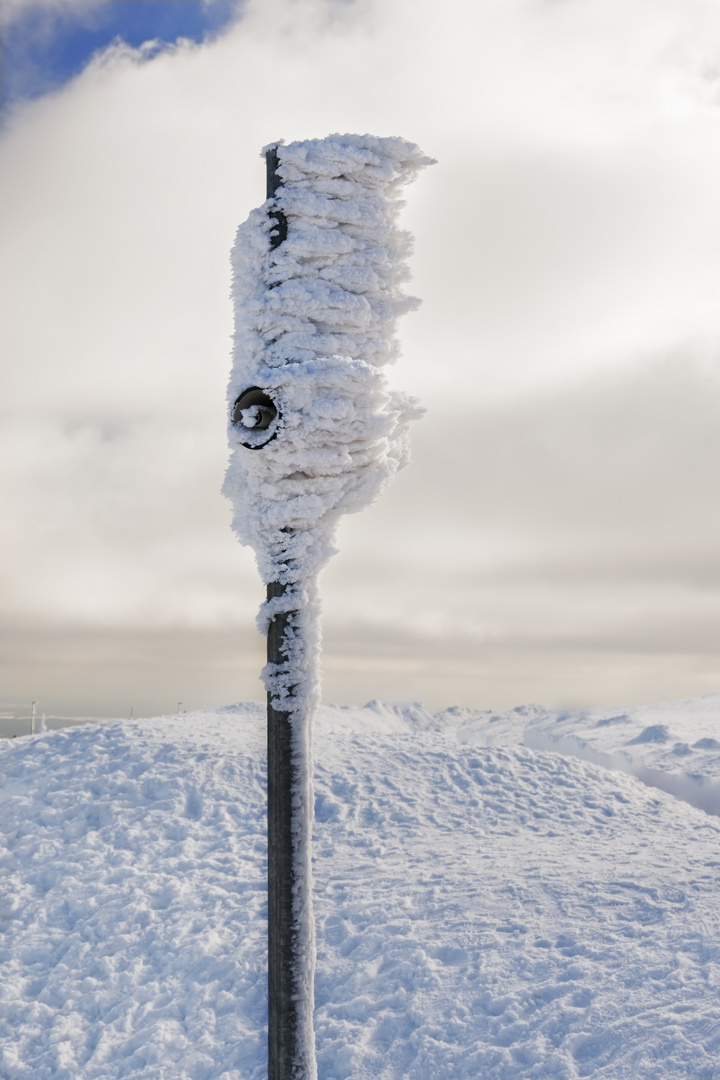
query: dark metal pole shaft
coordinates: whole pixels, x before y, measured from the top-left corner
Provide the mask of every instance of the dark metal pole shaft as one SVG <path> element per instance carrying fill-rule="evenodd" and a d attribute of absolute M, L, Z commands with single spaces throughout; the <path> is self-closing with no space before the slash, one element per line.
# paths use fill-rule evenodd
<path fill-rule="evenodd" d="M 291 720 L 290 713 L 274 709 L 268 692 L 267 715 L 268 801 L 268 1080 L 313 1080 L 307 1062 L 307 1048 L 301 1046 L 302 1031 L 307 1029 L 307 1003 L 303 998 L 298 976 L 303 960 L 300 954 L 299 930 L 292 901 L 300 885 L 297 852 L 298 839 L 293 833 L 293 797 L 299 787 L 298 766 L 294 758 Z M 283 611 L 270 621 L 267 639 L 268 664 L 281 665 L 287 660 L 285 637 L 295 613 Z M 271 251 L 287 237 L 287 219 L 281 210 L 270 210 L 270 216 L 275 224 L 270 237 Z M 272 199 L 281 183 L 276 171 L 278 157 L 276 149 L 267 152 L 267 197 Z M 284 595 L 287 585 L 272 581 L 267 588 L 267 600 Z"/>
<path fill-rule="evenodd" d="M 268 792 L 268 968 L 269 1019 L 268 1080 L 290 1080 L 296 1075 L 293 1066 L 297 1059 L 298 1024 L 298 991 L 295 974 L 297 967 L 297 938 L 293 908 L 293 896 L 297 882 L 292 829 L 292 794 L 296 778 L 292 752 L 292 733 L 289 713 L 274 709 L 268 692 L 267 714 Z M 286 658 L 284 640 L 291 613 L 282 613 L 275 616 L 268 629 L 267 646 L 268 664 L 282 664 Z M 275 581 L 267 586 L 267 600 L 283 595 L 285 586 Z"/>
<path fill-rule="evenodd" d="M 279 163 L 277 147 L 266 151 L 267 180 L 266 199 L 274 198 L 278 188 L 282 185 L 282 181 L 277 172 L 277 167 Z M 269 215 L 274 224 L 271 230 L 270 243 L 271 250 L 276 249 L 287 237 L 287 218 L 281 210 L 277 208 L 270 210 Z"/>

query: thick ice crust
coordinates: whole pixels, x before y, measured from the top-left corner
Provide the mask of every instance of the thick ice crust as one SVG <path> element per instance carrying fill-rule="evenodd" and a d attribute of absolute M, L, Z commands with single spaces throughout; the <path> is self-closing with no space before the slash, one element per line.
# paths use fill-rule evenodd
<path fill-rule="evenodd" d="M 235 338 L 229 396 L 231 457 L 223 490 L 233 503 L 233 527 L 241 542 L 254 547 L 262 580 L 284 584 L 285 592 L 262 605 L 259 618 L 261 633 L 278 613 L 289 614 L 283 640 L 283 662 L 268 664 L 262 674 L 274 708 L 289 715 L 292 735 L 293 779 L 293 859 L 296 887 L 293 898 L 295 988 L 299 1003 L 297 1080 L 313 1080 L 316 1074 L 313 1028 L 314 928 L 311 901 L 311 838 L 313 807 L 311 721 L 319 700 L 319 601 L 316 575 L 333 553 L 333 534 L 339 517 L 371 503 L 409 459 L 408 424 L 422 412 L 413 400 L 388 390 L 382 368 L 396 357 L 395 320 L 418 303 L 401 291 L 411 239 L 396 227 L 400 188 L 430 161 L 414 145 L 398 139 L 334 134 L 326 139 L 278 145 L 280 189 L 239 228 L 232 256 Z M 232 418 L 241 393 L 256 387 L 269 411 L 261 428 L 257 412 L 240 406 L 240 417 Z M 287 237 L 271 251 L 271 233 L 281 217 L 287 222 Z"/>
<path fill-rule="evenodd" d="M 282 187 L 239 228 L 233 253 L 235 320 L 235 345 L 229 397 L 230 408 L 243 390 L 255 385 L 268 391 L 281 414 L 268 444 L 252 451 L 241 444 L 253 440 L 247 429 L 229 423 L 231 457 L 224 490 L 234 507 L 233 526 L 241 541 L 254 547 L 263 581 L 301 582 L 309 580 L 333 553 L 332 535 L 339 516 L 370 504 L 408 459 L 408 421 L 419 414 L 417 403 L 388 391 L 381 368 L 398 354 L 394 331 L 397 318 L 418 303 L 401 291 L 411 238 L 396 227 L 400 188 L 430 161 L 415 146 L 400 139 L 334 134 L 326 139 L 280 145 L 278 151 Z M 271 253 L 269 209 L 280 208 L 288 220 L 288 238 Z"/>
<path fill-rule="evenodd" d="M 277 609 L 317 614 L 316 574 L 334 553 L 333 536 L 339 517 L 371 503 L 409 459 L 409 422 L 422 411 L 414 400 L 388 390 L 382 368 L 397 355 L 394 327 L 398 316 L 417 304 L 401 290 L 411 238 L 396 227 L 401 188 L 431 161 L 415 145 L 394 137 L 333 135 L 328 138 L 277 145 L 281 188 L 240 226 L 232 255 L 235 341 L 229 392 L 231 457 L 223 490 L 233 503 L 233 527 L 240 541 L 253 547 L 263 581 L 285 583 L 289 592 L 260 609 L 261 631 Z M 265 670 L 265 680 L 276 708 L 306 714 L 317 697 L 318 641 L 302 629 L 309 617 L 300 614 L 287 637 L 287 662 Z M 233 407 L 240 394 L 253 386 L 264 390 L 279 413 L 264 432 L 233 422 Z M 288 222 L 287 238 L 271 252 L 272 209 L 281 210 Z"/>

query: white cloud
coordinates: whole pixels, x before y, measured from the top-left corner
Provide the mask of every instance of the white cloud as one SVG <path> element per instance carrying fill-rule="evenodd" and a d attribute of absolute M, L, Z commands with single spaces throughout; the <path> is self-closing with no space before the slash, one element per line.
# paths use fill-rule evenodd
<path fill-rule="evenodd" d="M 110 50 L 69 86 L 17 112 L 0 143 L 5 195 L 0 211 L 6 269 L 3 352 L 13 359 L 0 399 L 15 525 L 6 517 L 4 531 L 16 555 L 8 612 L 27 621 L 109 626 L 251 627 L 259 594 L 250 557 L 233 546 L 219 489 L 224 465 L 224 388 L 229 365 L 228 254 L 236 225 L 265 193 L 260 147 L 274 137 L 300 138 L 342 129 L 402 134 L 441 160 L 409 191 L 406 222 L 416 235 L 413 288 L 424 304 L 402 327 L 405 355 L 393 376 L 396 385 L 420 394 L 431 410 L 417 432 L 417 462 L 380 506 L 343 527 L 343 549 L 326 574 L 328 686 L 405 693 L 418 655 L 445 657 L 431 692 L 440 703 L 492 694 L 492 669 L 475 685 L 473 671 L 492 648 L 504 702 L 535 649 L 537 684 L 558 702 L 567 684 L 596 701 L 608 655 L 647 648 L 647 658 L 620 686 L 652 694 L 653 649 L 693 652 L 716 611 L 714 458 L 717 399 L 713 357 L 720 337 L 719 153 L 716 137 L 720 12 L 714 3 L 490 3 L 253 2 L 239 24 L 210 46 L 181 45 L 149 60 L 126 48 Z M 386 644 L 387 671 L 373 688 L 378 649 L 364 667 L 363 625 Z M 677 685 L 700 676 L 701 659 L 678 668 Z M 689 356 L 709 356 L 704 374 L 688 369 Z M 648 368 L 649 358 L 675 355 L 678 362 Z"/>

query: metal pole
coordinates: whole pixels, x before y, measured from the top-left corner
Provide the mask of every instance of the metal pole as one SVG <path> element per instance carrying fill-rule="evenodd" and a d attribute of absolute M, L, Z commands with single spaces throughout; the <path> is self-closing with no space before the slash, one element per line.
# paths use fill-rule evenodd
<path fill-rule="evenodd" d="M 296 885 L 296 870 L 292 826 L 292 792 L 296 778 L 292 752 L 292 735 L 290 714 L 274 709 L 268 692 L 267 718 L 268 776 L 267 780 L 268 812 L 268 1080 L 293 1080 L 297 1074 L 293 1067 L 298 1055 L 299 1013 L 300 1004 L 295 974 L 297 967 L 297 937 L 293 908 L 293 896 Z M 268 629 L 267 648 L 268 663 L 281 665 L 286 659 L 284 639 L 292 613 L 281 613 L 273 619 Z M 284 594 L 285 585 L 275 582 L 269 584 L 267 590 L 268 600 Z"/>
<path fill-rule="evenodd" d="M 299 932 L 292 900 L 298 888 L 297 838 L 293 832 L 293 794 L 299 782 L 298 766 L 293 756 L 291 713 L 275 710 L 268 692 L 267 708 L 268 878 L 268 1080 L 312 1080 L 302 1043 L 307 1005 L 297 978 L 301 962 Z M 276 614 L 270 623 L 267 638 L 267 658 L 269 664 L 280 665 L 287 661 L 285 638 L 293 620 L 294 612 Z M 274 225 L 269 239 L 272 251 L 287 238 L 287 219 L 280 209 L 268 211 Z M 271 149 L 266 153 L 267 173 L 267 197 L 272 199 L 281 183 L 276 171 L 278 160 L 277 149 Z M 273 582 L 267 585 L 267 600 L 282 596 L 288 587 L 283 583 Z"/>
<path fill-rule="evenodd" d="M 277 172 L 277 167 L 279 163 L 277 148 L 272 148 L 266 152 L 267 181 L 266 192 L 266 198 L 272 199 L 283 182 Z M 269 211 L 269 217 L 274 222 L 270 238 L 270 249 L 274 251 L 287 237 L 287 219 L 284 213 L 277 207 Z"/>

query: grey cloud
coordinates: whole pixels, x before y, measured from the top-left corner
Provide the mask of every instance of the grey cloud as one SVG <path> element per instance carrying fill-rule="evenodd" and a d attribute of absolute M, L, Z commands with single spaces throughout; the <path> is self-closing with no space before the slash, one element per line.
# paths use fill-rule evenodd
<path fill-rule="evenodd" d="M 127 716 L 132 706 L 135 716 L 175 712 L 178 700 L 186 710 L 244 700 L 262 700 L 264 692 L 258 676 L 263 660 L 263 641 L 251 628 L 223 627 L 201 628 L 147 628 L 137 624 L 125 627 L 44 622 L 15 621 L 0 628 L 2 655 L 0 679 L 8 697 L 15 701 L 38 701 L 38 713 L 99 716 Z"/>
<path fill-rule="evenodd" d="M 583 641 L 530 638 L 477 642 L 464 637 L 433 638 L 414 633 L 405 626 L 354 625 L 326 619 L 324 657 L 324 701 L 362 704 L 371 699 L 420 700 L 433 710 L 460 703 L 477 707 L 506 708 L 532 701 L 554 707 L 580 707 L 591 703 L 612 705 L 680 698 L 717 691 L 717 664 L 708 643 L 697 648 L 665 649 L 652 642 L 640 647 L 610 640 Z M 175 712 L 179 700 L 187 711 L 245 700 L 264 700 L 258 673 L 264 660 L 264 641 L 250 630 L 235 627 L 166 629 L 32 625 L 15 624 L 0 631 L 3 648 L 0 675 L 7 696 L 16 702 L 37 700 L 38 715 L 109 716 L 149 715 Z"/>
<path fill-rule="evenodd" d="M 250 555 L 234 543 L 219 490 L 226 458 L 224 435 L 230 325 L 228 254 L 236 225 L 264 192 L 259 147 L 271 138 L 370 128 L 414 138 L 441 161 L 411 194 L 404 221 L 417 235 L 412 291 L 423 298 L 422 310 L 408 319 L 395 384 L 419 393 L 430 411 L 414 431 L 415 461 L 376 507 L 343 523 L 338 554 L 324 574 L 326 698 L 343 700 L 384 696 L 425 697 L 429 704 L 639 700 L 716 690 L 719 400 L 715 343 L 720 340 L 717 188 L 720 166 L 702 59 L 718 39 L 717 4 L 664 3 L 667 20 L 650 27 L 630 4 L 607 13 L 602 2 L 558 9 L 540 27 L 527 6 L 425 5 L 393 1 L 379 7 L 346 4 L 334 22 L 323 4 L 250 5 L 242 25 L 205 50 L 181 48 L 147 63 L 118 53 L 85 73 L 62 94 L 18 113 L 0 141 L 5 187 L 1 224 L 10 273 L 5 291 L 2 454 L 9 506 L 1 525 L 14 562 L 4 610 L 18 629 L 5 680 L 14 697 L 58 696 L 102 712 L 143 693 L 149 709 L 166 711 L 178 696 L 203 705 L 260 693 L 261 643 L 252 625 L 263 592 Z M 697 43 L 698 52 L 668 53 L 667 40 Z M 277 78 L 257 89 L 271 62 Z M 176 689 L 185 669 L 194 690 Z"/>
<path fill-rule="evenodd" d="M 414 466 L 393 503 L 402 515 L 423 504 L 423 492 L 432 485 L 432 522 L 451 519 L 498 529 L 528 529 L 559 538 L 564 532 L 574 543 L 578 535 L 603 537 L 603 543 L 622 536 L 624 545 L 648 541 L 650 559 L 656 550 L 682 545 L 706 551 L 720 540 L 720 349 L 716 361 L 700 363 L 689 345 L 684 353 L 641 364 L 637 361 L 573 386 L 505 402 L 464 407 L 461 393 L 455 411 L 440 407 L 416 430 Z"/>

